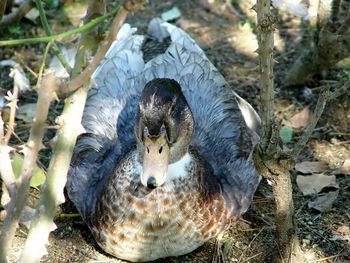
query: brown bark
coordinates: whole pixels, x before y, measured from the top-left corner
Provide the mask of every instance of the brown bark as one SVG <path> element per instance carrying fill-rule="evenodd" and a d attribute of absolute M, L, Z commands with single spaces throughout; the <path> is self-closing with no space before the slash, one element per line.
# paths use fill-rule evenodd
<path fill-rule="evenodd" d="M 297 228 L 295 222 L 294 207 L 292 195 L 292 185 L 289 171 L 293 166 L 293 162 L 289 156 L 283 152 L 280 146 L 279 131 L 279 127 L 274 124 L 274 93 L 273 70 L 273 61 L 272 57 L 273 45 L 273 34 L 275 18 L 271 9 L 271 0 L 258 0 L 257 3 L 259 54 L 260 70 L 261 107 L 263 123 L 263 136 L 262 141 L 256 148 L 254 154 L 254 159 L 255 165 L 260 174 L 272 182 L 273 195 L 276 205 L 276 212 L 275 221 L 281 258 L 276 258 L 275 261 L 290 262 L 304 262 L 297 235 Z"/>

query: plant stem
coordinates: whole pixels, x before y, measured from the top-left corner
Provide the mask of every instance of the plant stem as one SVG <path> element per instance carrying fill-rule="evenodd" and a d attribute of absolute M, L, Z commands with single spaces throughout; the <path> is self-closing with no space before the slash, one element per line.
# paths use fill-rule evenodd
<path fill-rule="evenodd" d="M 58 131 L 58 137 L 49 166 L 44 189 L 41 196 L 35 218 L 31 226 L 20 261 L 26 263 L 39 262 L 41 257 L 46 253 L 46 245 L 48 241 L 48 234 L 56 228 L 53 219 L 56 212 L 57 206 L 65 201 L 63 191 L 66 181 L 66 176 L 68 171 L 71 158 L 76 139 L 80 129 L 80 122 L 84 107 L 88 89 L 84 87 L 79 89 L 66 100 L 65 106 L 60 120 L 62 127 Z"/>
<path fill-rule="evenodd" d="M 42 75 L 46 64 L 47 55 L 53 43 L 53 41 L 50 41 L 47 45 L 44 52 L 42 59 L 41 64 L 39 71 L 37 80 L 36 87 L 38 89 L 42 79 Z"/>
<path fill-rule="evenodd" d="M 94 27 L 107 19 L 108 19 L 115 15 L 115 14 L 119 9 L 119 5 L 118 7 L 108 14 L 104 16 L 99 17 L 95 19 L 81 27 L 72 30 L 59 34 L 50 36 L 24 39 L 10 40 L 8 40 L 0 41 L 0 46 L 20 45 L 21 44 L 32 44 L 46 42 L 62 40 L 63 39 L 82 32 L 90 29 Z"/>
<path fill-rule="evenodd" d="M 262 148 L 266 149 L 269 142 L 271 138 L 272 133 L 271 128 L 273 123 L 274 113 L 274 93 L 273 64 L 272 53 L 274 44 L 273 33 L 273 23 L 271 19 L 272 15 L 270 10 L 271 2 L 270 0 L 262 1 L 257 0 L 258 20 L 257 18 L 259 32 L 258 36 L 259 48 L 260 73 L 260 83 L 259 83 L 261 90 L 260 94 L 261 96 L 261 108 L 263 124 L 263 135 Z"/>
<path fill-rule="evenodd" d="M 92 61 L 84 71 L 76 77 L 66 84 L 60 88 L 60 96 L 64 96 L 75 90 L 89 80 L 92 74 L 96 69 L 104 58 L 106 53 L 112 44 L 115 39 L 118 32 L 124 22 L 129 11 L 128 12 L 125 8 L 121 8 L 116 16 L 113 21 L 111 27 L 106 43 L 99 48 Z"/>
<path fill-rule="evenodd" d="M 28 196 L 30 178 L 31 178 L 39 150 L 42 149 L 42 139 L 49 106 L 55 92 L 56 85 L 52 80 L 53 74 L 48 74 L 44 77 L 41 89 L 38 90 L 38 99 L 36 113 L 30 133 L 28 141 L 24 147 L 23 151 L 25 155 L 20 177 L 17 180 L 17 188 L 16 195 L 11 200 L 8 206 L 7 213 L 5 218 L 0 236 L 0 262 L 7 262 L 8 256 L 18 224 L 21 213 L 25 205 L 26 200 Z"/>
<path fill-rule="evenodd" d="M 35 0 L 36 5 L 39 12 L 42 25 L 45 31 L 48 36 L 51 36 L 52 34 L 51 30 L 49 26 L 41 0 Z M 71 67 L 69 65 L 58 47 L 56 43 L 54 43 L 53 47 L 53 51 L 56 56 L 68 73 L 71 71 Z"/>

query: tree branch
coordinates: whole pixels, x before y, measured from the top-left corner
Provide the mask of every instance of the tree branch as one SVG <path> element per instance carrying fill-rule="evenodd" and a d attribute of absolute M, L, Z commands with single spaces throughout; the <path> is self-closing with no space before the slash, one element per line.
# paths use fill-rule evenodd
<path fill-rule="evenodd" d="M 8 105 L 9 105 L 10 109 L 10 115 L 7 130 L 5 137 L 5 144 L 8 144 L 8 140 L 9 141 L 11 136 L 14 129 L 15 121 L 15 116 L 17 105 L 17 101 L 19 90 L 18 83 L 17 83 L 15 75 L 18 74 L 19 74 L 18 68 L 17 67 L 19 66 L 17 63 L 11 71 L 10 75 L 14 80 L 14 85 L 13 92 L 11 95 L 7 96 L 8 100 L 10 101 Z"/>
<path fill-rule="evenodd" d="M 35 0 L 36 5 L 39 12 L 42 25 L 45 31 L 48 36 L 51 36 L 52 34 L 51 30 L 49 26 L 41 0 Z M 57 45 L 55 42 L 53 45 L 53 51 L 54 53 L 57 57 L 60 62 L 67 72 L 69 72 L 71 71 L 71 67 L 70 66 L 67 62 Z"/>
<path fill-rule="evenodd" d="M 272 133 L 271 129 L 274 117 L 274 97 L 273 68 L 273 64 L 272 53 L 274 44 L 273 33 L 273 23 L 272 14 L 270 10 L 271 2 L 270 0 L 264 1 L 257 0 L 257 10 L 259 10 L 257 19 L 258 23 L 258 35 L 259 49 L 258 49 L 260 65 L 260 80 L 259 85 L 261 89 L 260 93 L 261 99 L 261 112 L 263 123 L 263 135 L 262 148 L 266 149 L 269 142 L 271 138 Z"/>
<path fill-rule="evenodd" d="M 313 114 L 309 123 L 303 132 L 301 137 L 294 148 L 292 149 L 290 153 L 289 153 L 294 160 L 298 157 L 300 153 L 305 146 L 316 126 L 324 110 L 327 101 L 334 99 L 339 96 L 343 94 L 349 89 L 350 84 L 350 80 L 349 78 L 342 86 L 338 88 L 333 92 L 329 92 L 330 88 L 329 86 L 324 89 L 319 95 L 317 103 L 313 112 Z"/>
<path fill-rule="evenodd" d="M 101 61 L 105 58 L 106 53 L 116 38 L 117 33 L 124 22 L 128 13 L 128 12 L 125 8 L 121 8 L 113 21 L 111 27 L 109 34 L 106 39 L 106 42 L 99 48 L 92 61 L 84 71 L 76 77 L 66 84 L 61 86 L 59 92 L 59 96 L 65 96 L 78 88 L 88 81 L 93 73 L 99 65 Z"/>
<path fill-rule="evenodd" d="M 18 224 L 21 213 L 24 207 L 28 195 L 30 178 L 31 178 L 35 164 L 38 152 L 42 147 L 42 138 L 44 131 L 45 123 L 50 103 L 54 97 L 56 86 L 54 82 L 54 75 L 51 72 L 44 77 L 41 89 L 38 90 L 38 98 L 36 114 L 33 123 L 28 141 L 24 147 L 23 151 L 25 155 L 20 177 L 17 180 L 17 187 L 16 196 L 9 201 L 8 212 L 5 218 L 0 237 L 0 262 L 7 262 L 7 259 Z"/>
<path fill-rule="evenodd" d="M 4 134 L 4 123 L 0 112 L 0 161 L 1 159 L 0 172 L 1 178 L 7 190 L 10 197 L 13 198 L 15 194 L 16 190 L 16 186 L 15 185 L 16 179 L 12 169 L 11 160 L 9 154 L 11 150 L 11 148 L 7 145 Z"/>
<path fill-rule="evenodd" d="M 6 46 L 24 44 L 30 44 L 46 42 L 62 40 L 63 39 L 82 32 L 90 29 L 94 27 L 107 19 L 108 19 L 115 15 L 115 14 L 118 10 L 118 8 L 117 8 L 113 10 L 113 11 L 106 15 L 95 19 L 81 27 L 77 28 L 74 29 L 60 34 L 43 37 L 31 38 L 26 39 L 8 40 L 0 41 L 0 46 Z"/>

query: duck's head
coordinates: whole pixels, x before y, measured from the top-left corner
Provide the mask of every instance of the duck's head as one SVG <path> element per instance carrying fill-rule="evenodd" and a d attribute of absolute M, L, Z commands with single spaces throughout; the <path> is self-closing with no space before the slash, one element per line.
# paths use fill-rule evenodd
<path fill-rule="evenodd" d="M 178 83 L 172 79 L 160 78 L 152 80 L 146 84 L 141 94 L 135 126 L 135 135 L 138 143 L 137 146 L 139 154 L 139 159 L 142 164 L 141 183 L 147 187 L 153 189 L 164 184 L 167 178 L 168 165 L 176 162 L 182 158 L 186 153 L 189 145 L 191 141 L 194 123 L 191 111 Z"/>

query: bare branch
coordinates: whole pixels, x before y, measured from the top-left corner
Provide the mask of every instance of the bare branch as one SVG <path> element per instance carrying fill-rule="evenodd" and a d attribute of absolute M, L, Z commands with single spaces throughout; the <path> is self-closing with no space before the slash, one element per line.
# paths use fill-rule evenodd
<path fill-rule="evenodd" d="M 330 87 L 328 86 L 320 93 L 316 106 L 310 121 L 308 125 L 303 132 L 302 136 L 301 137 L 294 148 L 291 150 L 290 155 L 295 159 L 297 158 L 301 151 L 305 146 L 316 126 L 324 110 L 327 101 L 334 99 L 339 96 L 343 94 L 349 89 L 350 83 L 350 79 L 339 88 L 332 92 L 329 91 Z"/>
<path fill-rule="evenodd" d="M 9 104 L 10 110 L 10 115 L 7 130 L 5 137 L 5 144 L 8 144 L 8 140 L 9 141 L 11 136 L 14 129 L 15 121 L 15 114 L 17 106 L 17 101 L 19 90 L 18 84 L 16 80 L 15 74 L 19 74 L 18 72 L 18 68 L 15 67 L 19 65 L 17 63 L 12 70 L 10 75 L 13 77 L 14 81 L 13 93 L 9 96 L 9 100 L 10 100 Z"/>
<path fill-rule="evenodd" d="M 10 158 L 9 153 L 11 149 L 7 144 L 4 135 L 4 123 L 0 112 L 0 161 L 1 159 L 0 172 L 1 178 L 11 198 L 15 195 L 16 188 L 15 185 L 16 179 L 14 175 L 12 167 Z"/>
<path fill-rule="evenodd" d="M 35 0 L 36 5 L 39 12 L 42 25 L 45 31 L 48 36 L 51 36 L 52 34 L 51 30 L 49 26 L 41 0 Z M 54 53 L 57 57 L 60 62 L 67 72 L 71 72 L 71 68 L 64 57 L 62 53 L 58 47 L 56 43 L 54 43 L 53 46 L 53 51 Z"/>
<path fill-rule="evenodd" d="M 117 33 L 124 22 L 128 13 L 128 11 L 124 8 L 120 8 L 120 9 L 113 21 L 111 27 L 109 34 L 106 39 L 106 43 L 99 48 L 92 61 L 84 71 L 72 80 L 67 84 L 63 85 L 59 90 L 60 96 L 66 95 L 72 92 L 81 86 L 89 80 L 92 74 L 96 69 L 104 58 L 106 53 L 110 47 L 113 42 L 116 38 Z"/>
<path fill-rule="evenodd" d="M 272 53 L 274 44 L 273 33 L 273 22 L 272 13 L 270 9 L 271 5 L 271 0 L 261 1 L 257 0 L 258 20 L 258 35 L 259 49 L 258 49 L 260 65 L 260 83 L 259 83 L 261 90 L 260 94 L 261 96 L 261 111 L 263 123 L 263 135 L 262 148 L 266 149 L 272 134 L 271 128 L 272 126 L 274 115 L 274 94 L 273 71 L 273 64 Z"/>
<path fill-rule="evenodd" d="M 27 198 L 29 189 L 29 182 L 32 175 L 39 150 L 42 148 L 42 138 L 44 131 L 45 123 L 50 103 L 54 97 L 56 86 L 54 82 L 54 77 L 53 73 L 47 73 L 43 79 L 42 88 L 37 91 L 39 96 L 38 98 L 36 114 L 30 133 L 29 139 L 25 146 L 23 151 L 25 155 L 21 172 L 21 174 L 17 181 L 17 193 L 14 199 L 12 198 L 8 206 L 8 212 L 5 218 L 0 237 L 0 262 L 7 262 L 7 257 L 10 250 L 15 233 L 18 226 L 19 219 Z"/>

